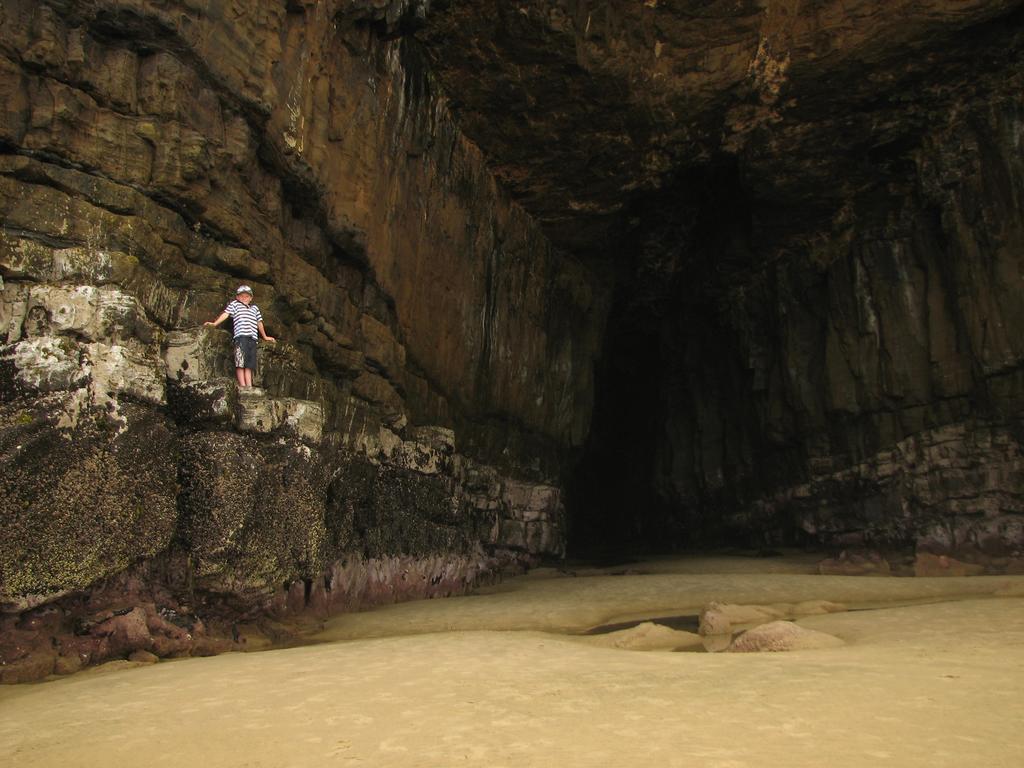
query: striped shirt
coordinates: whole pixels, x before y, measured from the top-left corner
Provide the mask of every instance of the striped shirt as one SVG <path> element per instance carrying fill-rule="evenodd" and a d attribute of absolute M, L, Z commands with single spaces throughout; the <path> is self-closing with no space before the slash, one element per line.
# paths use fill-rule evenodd
<path fill-rule="evenodd" d="M 233 334 L 235 338 L 242 337 L 258 338 L 258 325 L 262 320 L 261 312 L 255 304 L 246 305 L 238 300 L 232 300 L 224 310 L 232 319 L 233 325 Z"/>

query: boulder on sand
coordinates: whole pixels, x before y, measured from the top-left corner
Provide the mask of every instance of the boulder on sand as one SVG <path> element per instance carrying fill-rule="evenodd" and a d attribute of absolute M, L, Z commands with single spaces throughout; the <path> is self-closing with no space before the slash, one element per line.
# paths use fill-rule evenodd
<path fill-rule="evenodd" d="M 98 624 L 89 633 L 104 640 L 103 656 L 107 658 L 114 658 L 118 656 L 126 656 L 135 650 L 141 649 L 146 650 L 152 647 L 153 641 L 147 624 L 145 611 L 141 608 L 137 607 L 124 613 L 115 615 Z"/>
<path fill-rule="evenodd" d="M 587 638 L 591 644 L 625 650 L 644 651 L 669 651 L 702 644 L 699 635 L 687 631 L 675 630 L 667 626 L 648 621 L 626 629 L 605 634 L 593 635 Z"/>
<path fill-rule="evenodd" d="M 800 650 L 811 650 L 838 647 L 845 644 L 841 639 L 825 633 L 805 628 L 789 621 L 774 621 L 749 630 L 737 637 L 728 650 L 732 652 L 774 652 Z"/>
<path fill-rule="evenodd" d="M 784 613 L 771 606 L 728 604 L 715 602 L 706 604 L 700 615 L 699 634 L 703 636 L 721 635 L 730 633 L 735 625 L 744 625 L 759 624 L 783 618 Z"/>
<path fill-rule="evenodd" d="M 159 657 L 154 654 L 140 649 L 132 652 L 128 657 L 129 661 L 145 664 L 154 664 L 159 661 Z"/>

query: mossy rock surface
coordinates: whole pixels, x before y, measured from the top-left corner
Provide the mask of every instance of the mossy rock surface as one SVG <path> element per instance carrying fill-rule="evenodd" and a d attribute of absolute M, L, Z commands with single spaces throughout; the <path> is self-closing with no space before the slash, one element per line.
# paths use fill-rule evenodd
<path fill-rule="evenodd" d="M 368 557 L 399 555 L 430 556 L 441 552 L 462 553 L 470 551 L 477 540 L 474 522 L 464 511 L 452 492 L 450 479 L 392 467 L 375 465 L 360 457 L 353 457 L 344 464 L 330 486 L 327 525 L 339 553 L 358 548 Z"/>
<path fill-rule="evenodd" d="M 167 549 L 177 521 L 177 439 L 165 418 L 154 410 L 122 403 L 118 420 L 101 414 L 82 420 L 74 430 L 57 428 L 50 415 L 60 396 L 33 400 L 32 404 L 16 401 L 0 405 L 0 525 L 4 532 L 4 545 L 0 551 L 0 600 L 16 604 L 33 595 L 37 599 L 83 588 L 138 561 Z"/>
<path fill-rule="evenodd" d="M 182 517 L 178 541 L 193 557 L 200 586 L 215 591 L 243 592 L 276 588 L 285 582 L 318 574 L 326 564 L 326 530 L 325 525 L 326 473 L 321 455 L 289 440 L 274 441 L 249 435 L 223 432 L 201 432 L 186 436 L 182 442 Z"/>

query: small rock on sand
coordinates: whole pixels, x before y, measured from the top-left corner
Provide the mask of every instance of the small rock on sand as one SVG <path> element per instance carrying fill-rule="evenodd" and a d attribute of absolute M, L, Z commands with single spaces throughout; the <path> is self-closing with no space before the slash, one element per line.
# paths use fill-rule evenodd
<path fill-rule="evenodd" d="M 83 659 L 78 653 L 70 653 L 58 655 L 55 661 L 54 673 L 60 675 L 72 674 L 80 670 L 83 665 Z"/>
<path fill-rule="evenodd" d="M 774 621 L 749 630 L 738 636 L 728 650 L 732 652 L 772 652 L 820 649 L 838 647 L 845 644 L 841 639 L 825 633 L 805 628 L 789 621 Z"/>
<path fill-rule="evenodd" d="M 128 658 L 129 661 L 142 663 L 145 664 L 154 664 L 159 661 L 159 657 L 154 654 L 144 650 L 140 649 L 131 653 Z"/>
<path fill-rule="evenodd" d="M 627 650 L 647 651 L 660 650 L 673 650 L 679 648 L 700 645 L 701 640 L 699 635 L 650 622 L 644 622 L 636 626 L 602 636 L 610 647 Z"/>
<path fill-rule="evenodd" d="M 147 624 L 145 611 L 141 608 L 136 607 L 125 613 L 116 615 L 98 624 L 91 630 L 90 634 L 106 639 L 106 651 L 109 656 L 115 656 L 124 653 L 129 653 L 140 648 L 145 649 L 152 646 L 152 639 Z"/>
<path fill-rule="evenodd" d="M 714 636 L 731 634 L 732 629 L 732 625 L 727 615 L 722 611 L 716 609 L 717 604 L 713 603 L 705 607 L 700 614 L 699 625 L 699 634 L 702 636 Z"/>
<path fill-rule="evenodd" d="M 699 633 L 703 636 L 726 634 L 730 632 L 735 625 L 754 624 L 759 624 L 779 619 L 784 616 L 784 612 L 770 606 L 729 604 L 712 602 L 707 604 L 701 612 L 700 619 Z"/>

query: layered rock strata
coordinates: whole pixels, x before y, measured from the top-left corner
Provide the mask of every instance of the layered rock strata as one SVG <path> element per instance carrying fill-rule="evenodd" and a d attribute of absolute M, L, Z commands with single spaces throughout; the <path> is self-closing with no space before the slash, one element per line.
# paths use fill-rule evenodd
<path fill-rule="evenodd" d="M 718 507 L 720 525 L 765 532 L 768 541 L 781 539 L 787 527 L 834 546 L 916 547 L 936 552 L 965 554 L 998 568 L 1024 552 L 1024 456 L 1020 423 L 1024 412 L 1020 300 L 1024 270 L 1020 246 L 1024 229 L 1019 203 L 1024 182 L 1015 147 L 1020 130 L 1019 71 L 989 95 L 923 137 L 908 166 L 864 198 L 852 199 L 831 237 L 723 291 L 715 303 L 697 302 L 668 320 L 670 361 L 665 367 L 668 422 L 656 464 L 673 469 L 660 485 L 667 496 L 694 506 Z M 695 338 L 695 327 L 714 337 L 714 349 Z M 669 383 L 689 382 L 687 395 Z"/>
<path fill-rule="evenodd" d="M 334 610 L 400 598 L 456 593 L 507 566 L 564 552 L 564 514 L 558 480 L 564 450 L 584 438 L 589 418 L 592 366 L 606 301 L 588 269 L 553 249 L 533 221 L 498 188 L 474 145 L 463 138 L 412 45 L 381 35 L 371 15 L 342 3 L 4 2 L 0 6 L 0 343 L 0 527 L 0 597 L 7 611 L 5 663 L 32 644 L 64 631 L 68 657 L 93 662 L 138 648 L 184 654 L 218 621 L 307 608 Z M 217 314 L 240 281 L 251 284 L 277 345 L 265 345 L 256 389 L 240 391 L 230 378 L 229 335 L 200 325 Z M 191 641 L 164 626 L 170 613 Z"/>
<path fill-rule="evenodd" d="M 1020 94 L 1024 20 L 1018 3 L 771 3 L 708 7 L 699 24 L 736 34 L 733 55 L 749 68 L 665 72 L 661 92 L 680 94 L 721 74 L 723 91 L 712 87 L 694 92 L 693 114 L 675 127 L 693 129 L 706 156 L 685 161 L 658 190 L 631 201 L 603 225 L 620 227 L 618 299 L 611 318 L 592 444 L 581 475 L 617 467 L 624 481 L 604 509 L 609 530 L 640 545 L 738 542 L 769 547 L 785 542 L 876 549 L 954 554 L 998 572 L 1016 566 L 1024 552 L 1022 461 L 1021 237 Z M 745 103 L 741 91 L 770 75 L 771 88 Z M 581 507 L 601 510 L 603 504 L 581 483 Z M 609 17 L 604 26 L 618 36 L 628 17 Z M 620 513 L 627 504 L 652 511 L 643 517 Z M 595 516 L 574 518 L 584 535 Z M 751 35 L 759 31 L 758 54 L 751 53 Z M 657 4 L 663 16 L 682 12 Z M 626 53 L 609 59 L 627 67 Z"/>

